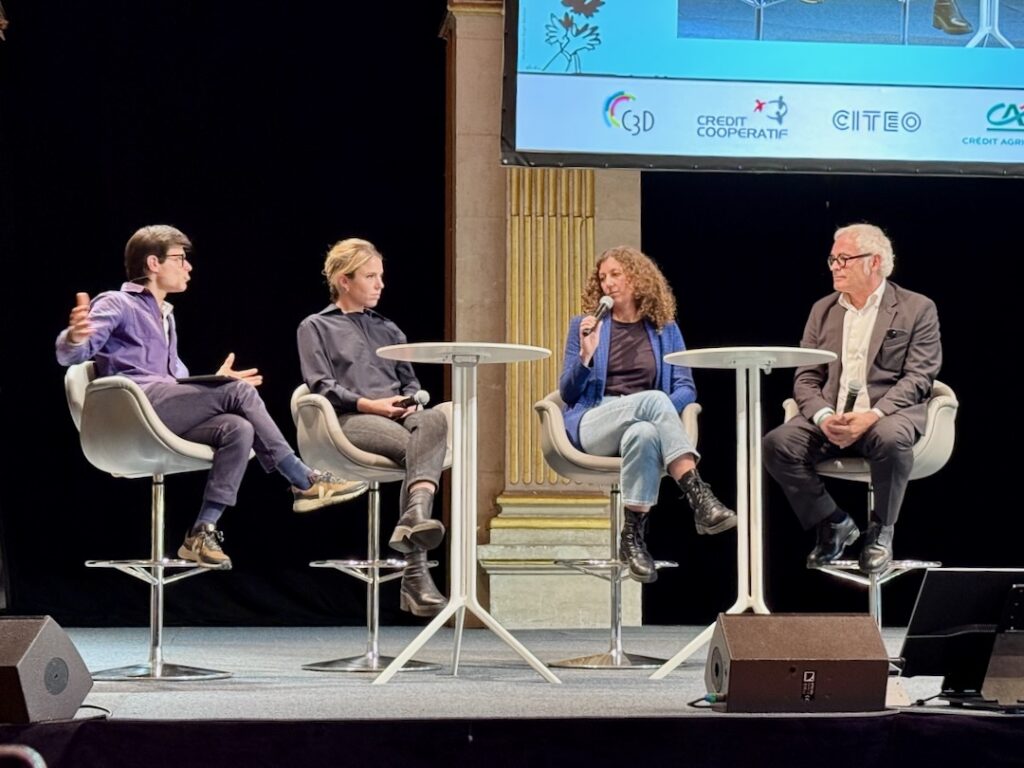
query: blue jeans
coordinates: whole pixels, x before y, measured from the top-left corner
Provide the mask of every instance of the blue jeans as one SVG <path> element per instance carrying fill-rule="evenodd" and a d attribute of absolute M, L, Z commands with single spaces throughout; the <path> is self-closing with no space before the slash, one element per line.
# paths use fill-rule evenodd
<path fill-rule="evenodd" d="M 690 452 L 696 461 L 699 456 L 667 394 L 659 390 L 649 390 L 625 396 L 608 396 L 584 415 L 580 423 L 580 444 L 586 453 L 602 456 L 621 456 L 622 464 L 620 477 L 624 504 L 636 507 L 650 507 L 656 503 L 662 474 L 671 462 Z"/>

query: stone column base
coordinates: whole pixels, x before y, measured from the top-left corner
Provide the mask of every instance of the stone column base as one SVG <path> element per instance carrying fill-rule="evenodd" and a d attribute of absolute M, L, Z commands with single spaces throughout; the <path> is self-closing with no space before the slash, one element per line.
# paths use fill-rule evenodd
<path fill-rule="evenodd" d="M 503 511 L 490 524 L 490 544 L 478 546 L 479 563 L 489 578 L 490 613 L 509 629 L 574 628 L 605 628 L 610 626 L 610 587 L 606 580 L 557 565 L 554 561 L 572 559 L 607 559 L 609 555 L 608 496 L 503 496 L 496 500 Z M 622 585 L 622 614 L 624 626 L 640 626 L 642 622 L 641 584 L 626 579 Z"/>

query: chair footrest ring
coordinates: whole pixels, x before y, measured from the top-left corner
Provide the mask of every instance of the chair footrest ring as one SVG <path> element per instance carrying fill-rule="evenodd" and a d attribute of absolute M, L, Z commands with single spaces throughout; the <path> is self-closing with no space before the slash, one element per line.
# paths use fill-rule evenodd
<path fill-rule="evenodd" d="M 167 558 L 160 560 L 140 560 L 89 560 L 85 562 L 85 567 L 96 568 L 104 567 L 115 568 L 136 567 L 134 568 L 154 568 L 158 567 L 187 569 L 200 568 L 207 570 L 230 570 L 230 563 L 219 565 L 207 564 L 188 560 Z"/>
<path fill-rule="evenodd" d="M 371 560 L 345 559 L 319 560 L 310 562 L 310 567 L 333 568 L 343 567 L 361 569 L 384 568 L 397 570 L 404 569 L 408 564 L 404 559 L 392 558 L 387 559 Z M 428 562 L 428 566 L 437 566 L 437 561 Z"/>
<path fill-rule="evenodd" d="M 612 578 L 614 574 L 622 578 L 628 577 L 628 564 L 620 560 L 604 559 L 567 559 L 554 561 L 555 565 L 575 570 L 588 575 L 592 575 L 601 578 Z M 655 564 L 656 569 L 671 568 L 678 567 L 678 562 L 658 560 Z"/>

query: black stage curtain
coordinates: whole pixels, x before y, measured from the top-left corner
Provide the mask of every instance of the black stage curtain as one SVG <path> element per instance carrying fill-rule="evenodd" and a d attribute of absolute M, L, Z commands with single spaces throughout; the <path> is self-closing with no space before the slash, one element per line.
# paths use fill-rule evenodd
<path fill-rule="evenodd" d="M 195 373 L 213 371 L 228 352 L 266 375 L 262 395 L 287 436 L 293 436 L 288 399 L 299 378 L 294 328 L 329 299 L 319 271 L 328 244 L 354 234 L 376 242 L 384 252 L 387 288 L 380 309 L 416 340 L 439 340 L 444 334 L 445 46 L 437 33 L 446 13 L 444 0 L 400 4 L 296 2 L 284 7 L 230 1 L 184 4 L 177 0 L 44 4 L 4 0 L 12 24 L 0 49 L 0 237 L 5 345 L 0 380 L 7 466 L 0 493 L 14 613 L 50 614 L 65 626 L 145 622 L 147 590 L 119 573 L 83 568 L 82 561 L 148 554 L 149 484 L 107 477 L 86 463 L 67 411 L 52 340 L 64 325 L 76 291 L 97 292 L 120 285 L 122 245 L 138 225 L 163 221 L 180 227 L 196 241 L 194 280 L 177 298 L 182 355 Z M 937 476 L 912 482 L 895 539 L 896 556 L 938 559 L 949 565 L 1019 565 L 1016 474 L 1001 436 L 1017 317 L 1021 179 L 647 172 L 643 178 L 643 247 L 664 266 L 679 299 L 679 321 L 689 347 L 797 343 L 811 302 L 831 290 L 825 260 L 835 226 L 866 219 L 889 229 L 898 254 L 893 280 L 938 302 L 946 354 L 941 376 L 962 399 L 954 458 Z M 286 483 L 252 466 L 223 527 L 236 569 L 176 584 L 168 597 L 167 623 L 280 624 L 363 623 L 363 585 L 336 572 L 307 568 L 309 560 L 360 555 L 365 545 L 365 506 L 361 501 L 309 516 L 292 515 Z M 735 596 L 735 534 L 698 538 L 685 507 L 667 485 L 652 522 L 653 554 L 681 562 L 644 591 L 647 622 L 706 624 Z M 774 610 L 865 610 L 862 591 L 803 568 L 812 539 L 799 528 L 774 484 L 767 478 L 767 594 Z M 734 377 L 730 372 L 700 371 L 702 473 L 729 504 L 735 501 Z M 204 477 L 195 473 L 167 479 L 169 550 L 196 514 Z M 778 424 L 793 372 L 781 369 L 764 378 L 765 426 Z M 906 621 L 919 580 L 908 575 L 886 587 L 887 623 Z M 397 582 L 383 588 L 383 622 L 409 621 L 397 611 Z M 837 484 L 842 503 L 863 518 L 864 488 Z M 441 366 L 419 366 L 420 379 L 431 392 L 443 392 Z M 395 488 L 385 489 L 384 527 L 394 520 Z"/>

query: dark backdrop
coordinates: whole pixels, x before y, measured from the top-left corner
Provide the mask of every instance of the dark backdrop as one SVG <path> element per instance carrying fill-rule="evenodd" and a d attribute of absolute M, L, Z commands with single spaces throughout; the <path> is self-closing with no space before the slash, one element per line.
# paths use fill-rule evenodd
<path fill-rule="evenodd" d="M 98 2 L 5 2 L 12 26 L 0 50 L 0 227 L 5 348 L 0 381 L 7 458 L 0 510 L 13 613 L 48 613 L 67 625 L 144 623 L 147 590 L 119 573 L 83 569 L 83 560 L 135 556 L 148 551 L 148 483 L 109 478 L 86 463 L 68 414 L 52 346 L 78 291 L 98 292 L 120 284 L 122 244 L 139 225 L 166 221 L 183 229 L 196 243 L 194 282 L 176 298 L 184 359 L 195 372 L 212 371 L 230 350 L 267 377 L 262 392 L 274 417 L 292 437 L 287 398 L 299 379 L 293 329 L 328 300 L 319 271 L 327 245 L 352 234 L 375 240 L 385 254 L 388 287 L 380 308 L 418 341 L 443 338 L 444 44 L 437 36 L 446 4 L 441 0 L 389 3 Z M 689 347 L 797 343 L 810 304 L 831 287 L 825 261 L 834 227 L 857 220 L 875 221 L 892 233 L 897 253 L 896 281 L 934 297 L 939 307 L 946 353 L 942 377 L 962 399 L 955 456 L 939 475 L 912 483 L 895 541 L 898 557 L 931 557 L 952 565 L 1019 565 L 1016 483 L 1003 433 L 1010 398 L 1022 186 L 1021 180 L 684 173 L 646 173 L 643 185 L 643 246 L 662 264 L 679 296 L 679 320 Z M 306 516 L 292 516 L 286 484 L 253 466 L 223 525 L 236 570 L 176 584 L 168 606 L 168 623 L 283 624 L 362 623 L 362 585 L 338 573 L 307 568 L 308 560 L 354 554 L 363 547 L 365 518 L 361 502 Z M 699 538 L 668 486 L 653 522 L 653 550 L 682 564 L 645 591 L 648 622 L 699 624 L 729 604 L 735 592 L 734 534 Z M 776 488 L 767 480 L 768 601 L 777 610 L 864 610 L 864 594 L 801 566 L 812 541 L 798 527 Z M 701 422 L 702 471 L 727 501 L 734 501 L 734 375 L 704 370 L 695 372 L 705 413 Z M 173 548 L 196 512 L 204 476 L 199 473 L 168 478 L 168 548 Z M 764 379 L 766 426 L 781 422 L 781 400 L 790 393 L 791 370 L 779 370 Z M 890 621 L 905 621 L 918 580 L 908 576 L 885 590 Z M 836 483 L 840 500 L 854 512 L 864 508 L 862 487 Z M 384 622 L 402 623 L 394 584 L 384 587 Z M 430 391 L 442 391 L 439 368 L 421 365 L 420 378 Z"/>

